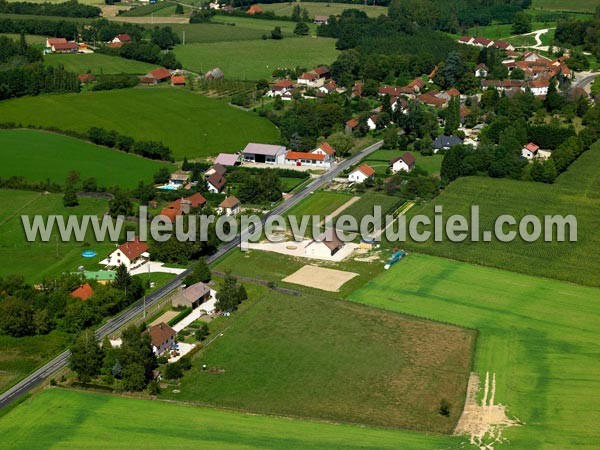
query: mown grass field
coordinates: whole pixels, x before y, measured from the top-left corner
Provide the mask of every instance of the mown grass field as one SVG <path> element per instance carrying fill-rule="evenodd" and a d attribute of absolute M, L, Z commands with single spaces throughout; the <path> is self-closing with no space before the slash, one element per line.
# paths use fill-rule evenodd
<path fill-rule="evenodd" d="M 175 165 L 143 158 L 136 155 L 102 147 L 83 141 L 69 137 L 41 131 L 29 130 L 0 130 L 0 177 L 7 178 L 14 176 L 22 176 L 31 181 L 52 181 L 62 186 L 69 172 L 76 171 L 80 173 L 82 180 L 91 177 L 96 178 L 99 186 L 109 187 L 118 185 L 125 188 L 134 188 L 140 181 L 153 182 L 153 176 L 162 165 L 174 169 Z"/>
<path fill-rule="evenodd" d="M 600 255 L 597 250 L 600 237 L 600 141 L 578 159 L 553 185 L 477 177 L 459 179 L 452 183 L 434 201 L 419 208 L 413 208 L 409 214 L 425 214 L 433 217 L 434 205 L 442 205 L 445 218 L 457 213 L 470 218 L 470 205 L 478 205 L 480 209 L 480 230 L 494 230 L 494 222 L 499 215 L 508 214 L 519 220 L 526 215 L 533 214 L 544 223 L 544 215 L 574 215 L 577 219 L 577 242 L 546 242 L 542 239 L 532 243 L 517 239 L 509 243 L 500 242 L 493 237 L 491 242 L 471 242 L 453 243 L 446 239 L 442 242 L 407 243 L 408 249 L 478 264 L 485 265 L 588 285 L 600 286 Z M 518 227 L 504 227 L 513 230 Z"/>
<path fill-rule="evenodd" d="M 184 449 L 204 447 L 218 450 L 267 449 L 313 450 L 338 449 L 358 450 L 397 449 L 399 445 L 414 450 L 427 450 L 460 443 L 460 438 L 411 432 L 369 428 L 347 425 L 340 425 L 230 412 L 209 408 L 200 408 L 169 403 L 58 389 L 50 389 L 29 399 L 0 419 L 0 432 L 3 437 L 3 449 L 27 449 L 53 446 L 63 448 L 136 448 L 152 446 L 173 449 Z"/>
<path fill-rule="evenodd" d="M 200 43 L 214 43 L 232 41 L 261 40 L 265 31 L 258 28 L 253 28 L 238 26 L 232 26 L 221 23 L 202 23 L 198 24 L 169 24 L 173 30 L 182 38 L 185 31 L 185 44 Z"/>
<path fill-rule="evenodd" d="M 284 38 L 295 38 L 299 37 L 294 32 L 297 22 L 276 20 L 267 20 L 256 18 L 250 16 L 244 17 L 221 15 L 216 15 L 211 19 L 214 23 L 231 24 L 235 24 L 234 27 L 246 28 L 260 30 L 265 33 L 270 37 L 270 33 L 277 25 L 281 28 Z M 316 25 L 309 23 L 310 35 L 316 36 Z"/>
<path fill-rule="evenodd" d="M 323 191 L 316 191 L 292 208 L 286 213 L 286 216 L 290 216 L 294 215 L 298 217 L 305 215 L 319 215 L 322 217 L 333 212 L 338 208 L 348 201 L 352 199 L 352 196 L 348 194 Z"/>
<path fill-rule="evenodd" d="M 330 64 L 336 59 L 339 52 L 335 48 L 335 40 L 327 38 L 302 37 L 304 38 L 284 39 L 279 41 L 273 40 L 249 40 L 241 42 L 216 42 L 208 44 L 177 45 L 175 49 L 176 55 L 186 69 L 203 73 L 213 67 L 220 67 L 227 78 L 232 79 L 250 80 L 269 79 L 276 68 L 294 68 L 298 66 L 310 69 L 321 64 Z"/>
<path fill-rule="evenodd" d="M 21 275 L 29 282 L 38 282 L 48 277 L 58 276 L 62 273 L 76 271 L 80 265 L 91 271 L 101 268 L 97 263 L 107 255 L 115 246 L 109 242 L 97 243 L 91 231 L 85 236 L 89 246 L 74 241 L 64 242 L 57 238 L 58 232 L 53 233 L 49 242 L 27 242 L 22 222 L 21 215 L 29 215 L 33 221 L 33 215 L 47 216 L 53 214 L 66 216 L 72 214 L 80 216 L 86 214 L 102 216 L 107 210 L 107 203 L 106 199 L 88 198 L 79 198 L 79 207 L 65 208 L 62 202 L 63 198 L 62 194 L 44 194 L 26 191 L 0 190 L 0 227 L 0 276 L 15 274 Z M 98 257 L 91 259 L 87 259 L 81 256 L 81 252 L 88 248 L 97 251 Z"/>
<path fill-rule="evenodd" d="M 532 276 L 540 273 L 543 266 L 530 266 L 522 274 L 471 265 L 424 255 L 412 254 L 350 296 L 351 300 L 385 309 L 479 329 L 475 357 L 475 370 L 484 378 L 487 371 L 496 374 L 495 403 L 506 405 L 509 416 L 518 418 L 522 425 L 505 429 L 502 437 L 508 439 L 507 448 L 530 449 L 591 449 L 597 447 L 598 437 L 597 424 L 600 419 L 598 404 L 600 381 L 597 376 L 600 370 L 600 354 L 596 343 L 600 328 L 597 319 L 600 309 L 600 290 Z"/>
<path fill-rule="evenodd" d="M 506 39 L 514 35 L 512 31 L 512 24 L 492 24 L 485 26 L 476 26 L 469 29 L 468 34 L 478 37 L 485 37 L 493 40 Z M 534 31 L 550 27 L 555 27 L 557 22 L 531 22 L 531 30 Z"/>
<path fill-rule="evenodd" d="M 387 7 L 372 5 L 356 4 L 338 3 L 332 2 L 328 3 L 322 2 L 310 2 L 302 1 L 300 6 L 307 9 L 311 17 L 319 15 L 327 16 L 340 14 L 347 9 L 357 9 L 364 12 L 370 17 L 377 17 L 380 15 L 387 15 Z M 267 4 L 259 3 L 260 8 L 264 11 L 273 11 L 276 15 L 285 16 L 291 16 L 295 3 L 279 3 Z"/>
<path fill-rule="evenodd" d="M 404 150 L 378 150 L 367 157 L 364 161 L 367 164 L 375 170 L 377 176 L 385 176 L 390 160 L 402 155 L 407 152 Z M 410 152 L 416 159 L 415 164 L 427 171 L 428 175 L 439 176 L 440 171 L 443 158 L 443 155 L 438 155 L 424 156 L 419 152 L 412 151 Z"/>
<path fill-rule="evenodd" d="M 56 331 L 54 331 L 47 335 L 16 338 L 8 336 L 0 335 L 0 392 L 6 390 L 18 380 L 22 378 L 45 362 L 58 354 L 66 345 L 70 337 L 67 334 Z"/>
<path fill-rule="evenodd" d="M 45 45 L 47 39 L 45 36 L 26 34 L 25 36 L 27 44 L 34 45 Z M 0 36 L 4 36 L 9 38 L 15 41 L 20 41 L 20 34 L 12 33 L 0 33 Z"/>
<path fill-rule="evenodd" d="M 563 1 L 565 0 L 532 0 L 531 9 L 538 9 L 552 11 L 582 12 L 593 13 L 598 5 L 597 0 L 579 0 L 568 2 Z"/>
<path fill-rule="evenodd" d="M 114 130 L 139 140 L 153 140 L 162 142 L 170 147 L 176 159 L 212 156 L 222 152 L 234 152 L 243 149 L 248 142 L 271 143 L 277 141 L 279 134 L 277 129 L 270 121 L 255 114 L 234 108 L 221 101 L 212 99 L 181 89 L 159 88 L 134 89 L 29 97 L 0 102 L 0 115 L 3 121 L 52 127 L 83 132 L 94 126 Z"/>
<path fill-rule="evenodd" d="M 157 66 L 133 60 L 129 60 L 124 58 L 97 53 L 91 54 L 50 54 L 44 56 L 44 62 L 49 65 L 54 66 L 62 65 L 66 70 L 81 74 L 90 71 L 95 75 L 104 74 L 118 74 L 122 73 L 133 74 L 145 74 L 157 68 Z"/>
<path fill-rule="evenodd" d="M 395 314 L 347 302 L 305 295 L 301 297 L 283 296 L 264 287 L 248 285 L 248 297 L 260 299 L 253 307 L 238 317 L 227 330 L 202 353 L 194 357 L 192 370 L 186 374 L 177 388 L 181 393 L 173 393 L 165 389 L 163 397 L 255 412 L 434 432 L 451 433 L 462 409 L 475 339 L 474 331 Z M 438 408 L 443 397 L 455 405 L 450 417 L 439 415 Z M 202 364 L 223 372 L 202 371 Z"/>
<path fill-rule="evenodd" d="M 341 212 L 341 215 L 349 215 L 357 219 L 357 220 L 360 225 L 360 220 L 367 215 L 372 215 L 374 210 L 374 206 L 380 206 L 383 215 L 390 213 L 401 203 L 399 197 L 370 192 L 363 195 L 360 200 L 352 204 L 348 208 Z"/>

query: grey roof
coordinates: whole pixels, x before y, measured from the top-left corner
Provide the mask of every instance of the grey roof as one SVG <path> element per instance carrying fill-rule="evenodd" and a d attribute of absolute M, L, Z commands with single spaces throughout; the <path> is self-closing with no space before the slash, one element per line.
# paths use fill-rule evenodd
<path fill-rule="evenodd" d="M 437 137 L 433 143 L 433 148 L 437 149 L 446 148 L 450 148 L 456 145 L 460 145 L 464 142 L 462 139 L 454 135 L 450 136 L 442 135 Z"/>
<path fill-rule="evenodd" d="M 216 157 L 215 162 L 215 164 L 220 164 L 223 166 L 231 166 L 235 165 L 238 161 L 239 157 L 237 154 L 231 154 L 221 153 Z"/>
<path fill-rule="evenodd" d="M 263 144 L 253 143 L 249 143 L 242 152 L 245 154 L 256 154 L 268 156 L 276 156 L 280 154 L 285 153 L 287 147 L 277 145 Z"/>
<path fill-rule="evenodd" d="M 188 300 L 192 301 L 192 302 L 197 300 L 203 297 L 210 292 L 209 286 L 202 282 L 198 282 L 188 287 L 182 291 L 182 295 Z"/>

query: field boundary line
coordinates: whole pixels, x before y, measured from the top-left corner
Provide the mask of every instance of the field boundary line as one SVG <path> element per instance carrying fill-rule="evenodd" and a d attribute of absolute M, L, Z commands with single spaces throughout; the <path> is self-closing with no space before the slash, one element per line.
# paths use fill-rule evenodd
<path fill-rule="evenodd" d="M 10 215 L 1 221 L 0 222 L 0 227 L 2 226 L 34 202 L 40 198 L 43 194 L 39 193 L 37 193 L 39 194 L 26 203 L 20 208 Z"/>

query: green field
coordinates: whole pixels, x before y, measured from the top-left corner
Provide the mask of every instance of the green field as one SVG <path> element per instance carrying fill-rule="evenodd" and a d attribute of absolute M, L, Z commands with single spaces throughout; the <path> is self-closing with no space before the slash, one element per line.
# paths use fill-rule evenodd
<path fill-rule="evenodd" d="M 342 215 L 349 215 L 357 219 L 359 223 L 364 216 L 373 214 L 373 208 L 376 204 L 381 207 L 382 214 L 392 213 L 395 208 L 400 205 L 400 198 L 384 194 L 370 192 L 363 195 L 360 200 L 352 204 L 348 208 L 341 212 Z"/>
<path fill-rule="evenodd" d="M 47 39 L 45 36 L 26 34 L 25 36 L 27 44 L 36 45 L 45 45 Z M 0 33 L 0 36 L 4 36 L 9 38 L 15 41 L 19 41 L 21 35 L 14 33 Z"/>
<path fill-rule="evenodd" d="M 162 17 L 174 15 L 176 6 L 173 2 L 162 1 L 157 3 L 152 4 L 148 4 L 133 8 L 125 12 L 120 14 L 120 17 L 142 17 L 147 16 Z"/>
<path fill-rule="evenodd" d="M 348 201 L 351 200 L 352 196 L 347 194 L 323 191 L 316 191 L 292 208 L 285 214 L 288 216 L 319 215 L 324 216 L 331 213 Z"/>
<path fill-rule="evenodd" d="M 518 418 L 523 425 L 506 429 L 503 435 L 510 443 L 506 448 L 525 449 L 597 449 L 598 435 L 596 424 L 600 421 L 598 405 L 600 389 L 600 355 L 596 341 L 600 330 L 597 318 L 600 313 L 600 290 L 540 278 L 421 255 L 412 254 L 350 296 L 351 300 L 394 311 L 479 329 L 475 358 L 475 370 L 483 377 L 487 371 L 496 374 L 495 403 L 506 405 L 509 416 Z M 526 270 L 534 274 L 540 271 Z"/>
<path fill-rule="evenodd" d="M 476 26 L 468 30 L 468 34 L 478 37 L 485 37 L 492 40 L 507 39 L 513 36 L 512 29 L 512 24 L 491 24 L 493 25 L 481 26 Z M 533 31 L 557 26 L 555 22 L 532 22 L 531 29 Z"/>
<path fill-rule="evenodd" d="M 44 181 L 49 180 L 62 185 L 70 171 L 78 171 L 83 179 L 95 177 L 99 186 L 106 187 L 117 186 L 128 188 L 136 187 L 139 181 L 152 182 L 153 176 L 162 165 L 175 169 L 174 165 L 147 159 L 115 150 L 97 146 L 88 142 L 60 135 L 35 130 L 1 130 L 0 135 L 0 177 L 7 178 L 14 176 L 22 176 L 31 181 Z"/>
<path fill-rule="evenodd" d="M 202 73 L 213 67 L 220 67 L 227 78 L 247 80 L 269 79 L 274 69 L 283 67 L 292 68 L 299 66 L 309 69 L 322 64 L 330 64 L 336 59 L 339 52 L 335 48 L 335 40 L 327 38 L 321 38 L 304 37 L 302 38 L 275 40 L 251 40 L 240 42 L 219 42 L 208 44 L 177 45 L 175 49 L 176 55 L 186 69 Z"/>
<path fill-rule="evenodd" d="M 462 409 L 476 332 L 368 308 L 348 302 L 305 295 L 298 297 L 284 296 L 254 285 L 247 285 L 249 297 L 260 299 L 253 307 L 242 314 L 204 352 L 193 358 L 193 367 L 175 387 L 179 393 L 165 389 L 163 397 L 255 412 L 397 428 L 450 433 Z M 449 418 L 439 415 L 438 410 L 442 398 L 446 398 L 455 406 Z M 211 370 L 203 371 L 202 364 L 223 372 L 216 374 Z M 443 376 L 445 383 L 437 382 Z"/>
<path fill-rule="evenodd" d="M 155 447 L 174 449 L 207 448 L 218 450 L 274 449 L 307 450 L 328 449 L 369 450 L 406 448 L 413 450 L 429 450 L 459 443 L 461 438 L 410 432 L 368 428 L 349 425 L 340 425 L 229 412 L 206 408 L 199 408 L 175 404 L 58 389 L 50 389 L 30 399 L 0 419 L 0 433 L 3 437 L 3 449 L 62 448 L 128 448 L 133 449 Z"/>
<path fill-rule="evenodd" d="M 8 336 L 0 335 L 0 392 L 4 391 L 18 380 L 24 377 L 38 367 L 55 356 L 63 350 L 69 339 L 69 335 L 56 331 L 54 331 L 47 335 L 22 337 L 16 338 Z"/>
<path fill-rule="evenodd" d="M 533 273 L 539 276 L 559 279 L 587 285 L 600 286 L 600 255 L 597 250 L 600 237 L 600 141 L 578 159 L 553 185 L 478 177 L 461 178 L 452 183 L 434 201 L 419 208 L 413 208 L 410 214 L 424 214 L 433 216 L 434 205 L 442 205 L 444 217 L 459 214 L 470 217 L 470 205 L 480 205 L 480 230 L 494 230 L 494 223 L 497 217 L 504 214 L 510 214 L 518 220 L 525 215 L 532 214 L 544 221 L 544 215 L 574 215 L 577 219 L 577 242 L 546 242 L 542 240 L 530 243 L 518 239 L 507 244 L 494 239 L 490 242 L 471 242 L 453 243 L 446 239 L 442 242 L 406 243 L 407 247 L 414 250 L 439 256 L 521 272 Z"/>
<path fill-rule="evenodd" d="M 593 13 L 598 5 L 598 0 L 579 0 L 568 2 L 563 1 L 565 0 L 532 0 L 531 9 L 539 9 L 551 11 L 583 12 Z"/>
<path fill-rule="evenodd" d="M 36 125 L 83 132 L 94 126 L 114 130 L 139 140 L 154 140 L 162 142 L 170 147 L 176 159 L 211 156 L 223 152 L 234 152 L 243 149 L 248 142 L 271 143 L 277 141 L 279 132 L 271 122 L 252 113 L 239 110 L 220 101 L 208 98 L 185 90 L 159 87 L 82 93 L 78 94 L 48 95 L 22 98 L 0 102 L 0 115 L 2 121 Z"/>
<path fill-rule="evenodd" d="M 63 207 L 62 194 L 44 194 L 26 191 L 8 190 L 0 190 L 0 259 L 0 276 L 15 274 L 21 275 L 29 282 L 38 282 L 47 277 L 58 276 L 62 273 L 76 271 L 80 265 L 92 271 L 100 268 L 97 263 L 107 255 L 115 246 L 109 242 L 96 243 L 91 230 L 86 236 L 89 247 L 75 241 L 65 242 L 56 239 L 58 232 L 53 233 L 49 242 L 27 242 L 22 224 L 21 215 L 41 215 L 45 217 L 51 214 L 62 215 L 74 214 L 80 216 L 85 214 L 102 216 L 107 210 L 107 200 L 95 198 L 79 198 L 79 206 L 68 208 Z M 81 252 L 88 248 L 95 250 L 99 256 L 93 259 L 87 259 L 81 256 Z"/>
<path fill-rule="evenodd" d="M 364 162 L 374 169 L 377 176 L 385 176 L 390 160 L 391 160 L 406 153 L 406 150 L 377 150 L 366 158 Z M 430 175 L 439 176 L 440 169 L 442 164 L 443 156 L 438 154 L 429 156 L 424 156 L 419 152 L 412 151 L 410 152 L 416 159 L 415 165 L 422 168 Z"/>
<path fill-rule="evenodd" d="M 232 41 L 260 40 L 265 31 L 257 28 L 252 28 L 237 26 L 229 26 L 222 23 L 202 23 L 198 24 L 169 24 L 173 30 L 182 38 L 185 31 L 185 44 L 200 43 L 216 43 Z"/>
<path fill-rule="evenodd" d="M 332 15 L 340 15 L 345 9 L 358 9 L 365 12 L 370 17 L 377 17 L 380 15 L 387 15 L 387 7 L 360 4 L 313 2 L 302 1 L 299 6 L 307 9 L 311 17 L 319 15 L 329 16 Z M 279 3 L 267 4 L 259 3 L 260 8 L 264 11 L 273 11 L 276 15 L 283 16 L 291 16 L 295 4 L 291 2 L 287 3 Z"/>
<path fill-rule="evenodd" d="M 282 30 L 284 39 L 289 38 L 295 38 L 299 37 L 293 33 L 297 22 L 274 20 L 267 20 L 250 17 L 244 17 L 221 15 L 217 15 L 212 18 L 213 23 L 232 24 L 236 27 L 260 30 L 264 33 L 270 34 L 274 27 L 279 26 Z M 309 22 L 310 35 L 316 35 L 316 26 Z"/>
<path fill-rule="evenodd" d="M 124 58 L 97 53 L 92 54 L 49 54 L 44 57 L 44 62 L 49 65 L 54 66 L 62 65 L 66 70 L 80 74 L 90 71 L 94 74 L 118 74 L 122 73 L 133 74 L 145 74 L 153 70 L 158 66 Z"/>

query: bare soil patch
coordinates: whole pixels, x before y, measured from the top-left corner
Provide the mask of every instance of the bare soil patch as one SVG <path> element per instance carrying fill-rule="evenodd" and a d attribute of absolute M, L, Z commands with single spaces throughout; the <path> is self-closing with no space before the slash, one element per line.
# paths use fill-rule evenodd
<path fill-rule="evenodd" d="M 343 271 L 315 266 L 310 265 L 306 265 L 298 270 L 282 280 L 282 281 L 319 289 L 332 292 L 337 292 L 346 282 L 359 275 L 356 273 Z"/>

